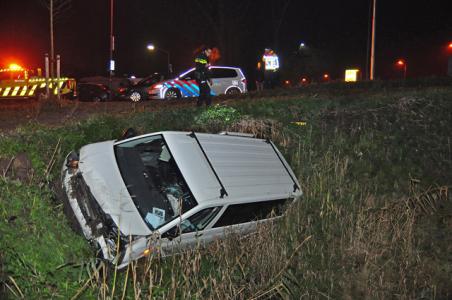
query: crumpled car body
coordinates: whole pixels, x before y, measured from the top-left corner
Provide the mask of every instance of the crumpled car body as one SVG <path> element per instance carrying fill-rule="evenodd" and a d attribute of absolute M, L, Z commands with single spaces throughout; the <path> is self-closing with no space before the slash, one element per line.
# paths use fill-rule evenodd
<path fill-rule="evenodd" d="M 80 231 L 98 250 L 101 257 L 121 268 L 133 260 L 156 252 L 164 256 L 224 237 L 231 230 L 244 235 L 254 230 L 258 223 L 280 217 L 291 203 L 302 195 L 299 183 L 290 167 L 274 144 L 270 141 L 232 133 L 220 134 L 209 134 L 167 131 L 142 135 L 122 140 L 95 143 L 84 146 L 79 151 L 69 153 L 62 168 L 62 185 L 68 209 Z"/>

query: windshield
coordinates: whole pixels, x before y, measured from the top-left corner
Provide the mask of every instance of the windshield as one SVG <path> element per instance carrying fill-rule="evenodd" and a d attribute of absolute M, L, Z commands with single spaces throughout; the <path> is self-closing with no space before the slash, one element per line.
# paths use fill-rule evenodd
<path fill-rule="evenodd" d="M 142 86 L 148 86 L 152 85 L 156 83 L 164 80 L 164 76 L 159 74 L 154 74 L 141 80 L 137 83 L 137 85 Z"/>
<path fill-rule="evenodd" d="M 162 135 L 155 135 L 115 145 L 115 153 L 119 168 L 130 195 L 141 215 L 150 229 L 154 230 L 162 226 L 197 205 L 195 200 L 179 170 L 164 140 Z"/>
<path fill-rule="evenodd" d="M 194 70 L 190 70 L 190 71 L 183 73 L 181 75 L 180 74 L 178 78 L 184 80 L 191 80 L 195 79 L 194 74 L 195 73 Z"/>

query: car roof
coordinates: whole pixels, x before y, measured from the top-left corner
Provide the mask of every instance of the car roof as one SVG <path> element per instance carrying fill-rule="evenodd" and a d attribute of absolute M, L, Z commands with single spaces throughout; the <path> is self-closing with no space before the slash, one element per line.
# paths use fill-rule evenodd
<path fill-rule="evenodd" d="M 93 86 L 104 87 L 108 87 L 104 84 L 100 83 L 98 83 L 82 82 L 77 84 L 80 86 L 80 85 L 89 86 Z"/>
<path fill-rule="evenodd" d="M 237 75 L 242 76 L 244 76 L 242 70 L 238 67 L 222 66 L 218 66 L 214 65 L 216 66 L 210 66 L 209 69 L 213 69 L 211 68 L 218 69 L 232 69 L 237 71 L 240 73 Z M 187 70 L 182 73 L 179 74 L 177 78 L 179 78 L 186 75 L 187 74 L 192 71 L 196 69 L 194 67 Z"/>

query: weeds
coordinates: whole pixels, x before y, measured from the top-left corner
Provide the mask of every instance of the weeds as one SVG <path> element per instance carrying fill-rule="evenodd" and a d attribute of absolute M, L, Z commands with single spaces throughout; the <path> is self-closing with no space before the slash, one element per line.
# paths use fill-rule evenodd
<path fill-rule="evenodd" d="M 234 123 L 240 120 L 241 115 L 235 108 L 226 106 L 221 106 L 218 104 L 213 106 L 212 106 L 195 117 L 194 122 L 196 126 L 205 131 L 217 132 Z"/>
<path fill-rule="evenodd" d="M 291 299 L 316 298 L 373 299 L 404 298 L 447 299 L 451 297 L 452 259 L 452 221 L 450 131 L 451 117 L 450 89 L 431 89 L 424 91 L 399 91 L 359 94 L 347 89 L 347 93 L 335 99 L 327 93 L 290 99 L 266 100 L 238 102 L 223 115 L 217 129 L 200 123 L 198 128 L 207 131 L 225 130 L 251 133 L 258 137 L 271 138 L 287 158 L 300 181 L 304 195 L 288 211 L 286 216 L 272 223 L 259 226 L 255 234 L 245 237 L 232 234 L 225 240 L 197 248 L 164 259 L 156 252 L 144 259 L 130 264 L 126 270 L 115 272 L 96 264 L 84 240 L 70 231 L 59 204 L 51 201 L 52 193 L 46 182 L 58 176 L 59 168 L 66 153 L 87 143 L 118 137 L 123 128 L 134 127 L 143 132 L 167 129 L 191 130 L 197 114 L 192 108 L 158 113 L 138 113 L 125 120 L 113 117 L 104 117 L 50 130 L 31 125 L 2 140 L 0 151 L 2 157 L 10 158 L 23 151 L 31 157 L 35 174 L 33 181 L 25 184 L 0 178 L 0 281 L 3 285 L 0 292 L 12 297 L 41 298 L 108 299 Z M 215 122 L 216 118 L 207 113 L 206 122 Z M 306 126 L 298 126 L 292 122 L 306 120 Z M 230 112 L 234 118 L 222 120 Z"/>

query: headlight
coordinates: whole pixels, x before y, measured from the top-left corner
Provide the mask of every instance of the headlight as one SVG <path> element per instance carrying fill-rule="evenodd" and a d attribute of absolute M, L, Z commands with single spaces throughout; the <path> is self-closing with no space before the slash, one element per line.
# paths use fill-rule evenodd
<path fill-rule="evenodd" d="M 79 157 L 77 153 L 75 152 L 71 152 L 67 157 L 66 162 L 66 166 L 69 168 L 73 169 L 77 169 L 78 167 L 79 161 Z"/>

